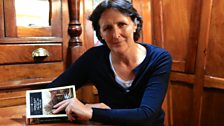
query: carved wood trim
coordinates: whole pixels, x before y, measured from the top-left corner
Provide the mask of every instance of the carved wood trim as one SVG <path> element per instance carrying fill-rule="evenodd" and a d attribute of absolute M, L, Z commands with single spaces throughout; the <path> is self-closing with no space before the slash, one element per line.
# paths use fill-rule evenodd
<path fill-rule="evenodd" d="M 81 24 L 79 20 L 80 18 L 80 0 L 68 0 L 69 14 L 69 21 L 68 33 L 70 37 L 69 44 L 68 53 L 69 61 L 67 62 L 72 63 L 77 59 L 77 58 L 81 56 L 83 52 L 83 48 L 82 43 L 80 37 L 80 36 L 82 32 Z"/>
<path fill-rule="evenodd" d="M 81 24 L 79 20 L 80 10 L 80 0 L 68 0 L 69 12 L 69 16 L 70 20 L 69 25 L 68 32 L 70 36 L 69 45 L 72 46 L 77 46 L 82 45 L 80 38 L 79 38 L 82 32 Z"/>

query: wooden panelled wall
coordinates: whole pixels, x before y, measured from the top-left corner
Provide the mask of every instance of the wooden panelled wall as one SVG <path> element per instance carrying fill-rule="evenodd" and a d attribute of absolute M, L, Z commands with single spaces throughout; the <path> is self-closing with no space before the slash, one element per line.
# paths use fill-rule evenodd
<path fill-rule="evenodd" d="M 173 63 L 168 94 L 163 106 L 166 112 L 166 118 L 165 122 L 167 126 L 219 126 L 224 125 L 224 80 L 224 62 L 223 58 L 224 54 L 224 36 L 222 35 L 224 32 L 224 0 L 144 0 L 132 0 L 133 4 L 142 16 L 144 21 L 143 28 L 143 34 L 140 41 L 155 44 L 168 50 L 171 54 L 173 58 Z M 81 37 L 83 41 L 83 46 L 85 50 L 93 46 L 93 33 L 90 29 L 92 28 L 90 23 L 87 19 L 93 8 L 93 2 L 90 0 L 86 1 L 84 0 L 80 0 L 80 9 L 81 11 L 80 18 L 83 29 Z M 94 101 L 94 99 L 85 94 L 93 88 L 90 86 L 88 90 L 83 90 L 81 94 L 82 98 L 88 101 Z"/>
<path fill-rule="evenodd" d="M 173 64 L 169 90 L 168 97 L 169 124 L 176 126 L 219 126 L 224 125 L 224 98 L 224 62 L 223 58 L 224 54 L 224 39 L 223 35 L 224 29 L 224 0 L 183 0 L 179 1 L 173 0 L 153 0 L 149 1 L 152 6 L 153 34 L 153 43 L 167 49 L 172 54 L 173 60 Z"/>

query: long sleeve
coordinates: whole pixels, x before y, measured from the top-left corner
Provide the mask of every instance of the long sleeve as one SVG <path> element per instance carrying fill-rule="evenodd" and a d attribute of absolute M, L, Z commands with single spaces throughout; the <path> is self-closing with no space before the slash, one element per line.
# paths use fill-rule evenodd
<path fill-rule="evenodd" d="M 87 53 L 83 55 L 74 63 L 69 66 L 61 75 L 54 80 L 51 84 L 47 85 L 47 88 L 57 87 L 71 85 L 75 85 L 76 89 L 77 89 L 83 85 L 87 81 L 88 77 L 89 65 L 87 61 L 88 61 L 88 57 Z"/>
<path fill-rule="evenodd" d="M 127 125 L 154 125 L 158 122 L 155 122 L 156 118 L 158 120 L 163 112 L 161 109 L 161 106 L 165 96 L 167 90 L 172 60 L 171 56 L 167 52 L 162 52 L 150 58 L 154 61 L 149 63 L 148 64 L 145 68 L 144 72 L 140 71 L 143 77 L 140 77 L 143 79 L 138 83 L 142 83 L 142 81 L 146 81 L 146 86 L 139 107 L 134 108 L 122 109 L 100 109 L 94 108 L 93 111 L 93 120 L 111 124 L 112 123 L 116 122 L 116 124 Z M 163 122 L 163 119 L 159 121 Z"/>
<path fill-rule="evenodd" d="M 167 90 L 172 61 L 172 59 L 169 53 L 163 49 L 156 47 L 152 45 L 143 44 L 147 49 L 147 55 L 144 61 L 135 69 L 136 77 L 133 83 L 128 92 L 116 83 L 113 72 L 110 66 L 109 57 L 109 49 L 105 46 L 95 47 L 89 50 L 83 55 L 63 73 L 47 87 L 55 87 L 69 85 L 75 85 L 77 89 L 88 81 L 94 83 L 98 91 L 99 95 L 100 102 L 105 103 L 113 109 L 101 109 L 93 108 L 93 113 L 92 120 L 109 124 L 128 125 L 154 126 L 159 124 L 163 124 L 164 113 L 161 107 L 163 101 Z"/>

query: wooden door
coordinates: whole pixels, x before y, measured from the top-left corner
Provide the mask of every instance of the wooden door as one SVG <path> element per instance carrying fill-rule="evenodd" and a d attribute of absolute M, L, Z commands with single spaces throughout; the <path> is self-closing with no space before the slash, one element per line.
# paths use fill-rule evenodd
<path fill-rule="evenodd" d="M 168 98 L 169 104 L 168 103 L 169 117 L 169 125 L 180 126 L 201 126 L 220 125 L 224 125 L 223 116 L 224 109 L 223 107 L 224 103 L 223 97 L 224 92 L 223 59 L 224 53 L 222 50 L 224 37 L 221 35 L 223 32 L 224 12 L 223 10 L 224 2 L 221 0 L 214 1 L 210 0 L 201 0 L 197 1 L 191 0 L 184 0 L 180 1 L 170 0 L 151 0 L 153 11 L 153 15 L 152 19 L 154 20 L 153 25 L 153 33 L 156 44 L 167 49 L 172 54 L 173 60 L 173 64 L 170 85 Z"/>
<path fill-rule="evenodd" d="M 212 1 L 214 0 L 202 1 L 201 25 L 200 31 L 199 42 L 203 43 L 200 54 L 204 56 L 203 60 L 204 60 L 203 68 L 202 77 L 197 79 L 203 80 L 202 90 L 202 94 L 199 96 L 202 96 L 200 104 L 201 116 L 200 114 L 197 123 L 204 126 L 215 125 L 224 125 L 224 107 L 223 109 L 224 103 L 224 98 L 223 100 L 224 94 L 224 62 L 223 58 L 224 54 L 224 36 L 222 35 L 224 31 L 224 12 L 223 8 L 224 4 L 224 1 L 220 0 Z"/>

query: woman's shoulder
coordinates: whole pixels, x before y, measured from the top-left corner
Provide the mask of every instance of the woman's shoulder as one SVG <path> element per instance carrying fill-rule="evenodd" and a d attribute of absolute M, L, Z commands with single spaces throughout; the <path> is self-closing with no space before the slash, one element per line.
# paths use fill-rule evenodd
<path fill-rule="evenodd" d="M 104 45 L 99 45 L 101 46 L 95 46 L 88 49 L 84 54 L 84 55 L 91 56 L 96 56 L 103 55 L 107 53 L 109 53 L 109 49 Z"/>
<path fill-rule="evenodd" d="M 89 64 L 93 64 L 100 61 L 104 60 L 106 55 L 109 55 L 109 51 L 106 50 L 108 50 L 107 47 L 106 47 L 102 45 L 103 46 L 100 46 L 92 47 L 86 50 L 76 61 L 76 63 L 86 64 L 88 66 Z"/>
<path fill-rule="evenodd" d="M 166 58 L 167 59 L 172 60 L 171 54 L 165 49 L 157 46 L 155 45 L 145 43 L 141 43 L 142 45 L 146 47 L 147 51 L 147 56 L 148 56 L 154 59 Z"/>
<path fill-rule="evenodd" d="M 140 43 L 147 48 L 147 52 L 159 54 L 161 53 L 165 53 L 169 54 L 169 52 L 165 49 L 161 47 L 151 44 L 145 43 Z"/>

